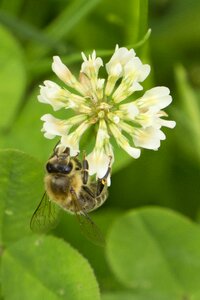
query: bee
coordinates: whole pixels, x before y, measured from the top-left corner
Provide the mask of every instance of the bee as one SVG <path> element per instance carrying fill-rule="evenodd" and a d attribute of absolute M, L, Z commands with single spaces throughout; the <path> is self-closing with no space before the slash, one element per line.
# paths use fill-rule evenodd
<path fill-rule="evenodd" d="M 110 163 L 106 173 L 103 178 L 99 178 L 95 181 L 90 180 L 89 171 L 89 164 L 84 155 L 83 162 L 80 161 L 77 156 L 74 157 L 70 156 L 70 149 L 66 148 L 63 152 L 59 153 L 59 147 L 55 147 L 54 152 L 46 164 L 46 174 L 44 180 L 45 188 L 45 192 L 41 200 L 31 219 L 30 226 L 34 232 L 45 232 L 54 228 L 57 224 L 59 219 L 59 215 L 62 210 L 76 215 L 82 232 L 89 240 L 96 244 L 101 245 L 105 244 L 103 236 L 98 228 L 89 216 L 88 213 L 96 209 L 102 205 L 108 197 L 107 180 L 111 171 Z"/>

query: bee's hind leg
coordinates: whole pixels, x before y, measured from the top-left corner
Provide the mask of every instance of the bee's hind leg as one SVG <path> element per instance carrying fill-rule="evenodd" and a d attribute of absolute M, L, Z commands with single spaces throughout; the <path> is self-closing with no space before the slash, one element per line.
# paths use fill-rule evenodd
<path fill-rule="evenodd" d="M 83 184 L 84 184 L 86 185 L 88 181 L 88 177 L 89 173 L 88 175 L 89 169 L 89 165 L 87 159 L 86 161 L 86 156 L 84 152 L 83 156 L 82 169 L 83 174 L 82 178 Z"/>

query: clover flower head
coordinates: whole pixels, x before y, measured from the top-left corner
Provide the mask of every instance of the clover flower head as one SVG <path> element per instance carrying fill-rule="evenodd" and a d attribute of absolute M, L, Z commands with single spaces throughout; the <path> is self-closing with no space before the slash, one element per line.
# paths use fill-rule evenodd
<path fill-rule="evenodd" d="M 43 86 L 40 86 L 40 95 L 37 97 L 39 101 L 51 105 L 55 111 L 63 108 L 73 110 L 74 116 L 65 120 L 58 119 L 49 114 L 45 115 L 41 118 L 44 122 L 42 130 L 46 138 L 52 139 L 56 136 L 60 137 L 59 149 L 63 151 L 66 147 L 70 147 L 70 155 L 75 157 L 80 151 L 80 141 L 83 135 L 90 127 L 94 126 L 97 128 L 94 148 L 86 157 L 89 163 L 89 175 L 96 174 L 97 178 L 102 178 L 105 174 L 108 168 L 109 164 L 114 162 L 114 154 L 111 142 L 111 137 L 114 137 L 118 145 L 130 155 L 134 158 L 138 158 L 141 152 L 141 148 L 156 150 L 160 147 L 160 141 L 167 138 L 161 129 L 163 127 L 175 128 L 175 122 L 164 119 L 168 115 L 162 110 L 171 103 L 172 99 L 168 88 L 161 86 L 155 87 L 147 91 L 139 98 L 134 97 L 134 93 L 143 89 L 142 83 L 150 73 L 150 66 L 141 62 L 133 49 L 128 49 L 117 45 L 111 58 L 105 66 L 108 75 L 106 79 L 99 77 L 99 71 L 103 64 L 103 60 L 97 56 L 95 50 L 87 59 L 86 54 L 82 53 L 83 62 L 81 66 L 79 79 L 76 78 L 58 56 L 53 57 L 52 69 L 62 82 L 65 84 L 64 88 L 51 81 L 45 81 Z"/>

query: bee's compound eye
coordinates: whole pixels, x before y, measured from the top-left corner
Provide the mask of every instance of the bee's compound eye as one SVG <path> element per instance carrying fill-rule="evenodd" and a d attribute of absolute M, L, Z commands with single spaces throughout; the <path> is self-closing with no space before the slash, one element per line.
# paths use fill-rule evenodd
<path fill-rule="evenodd" d="M 46 165 L 46 169 L 48 173 L 52 173 L 54 169 L 52 164 L 48 162 Z"/>
<path fill-rule="evenodd" d="M 71 171 L 73 167 L 72 163 L 70 161 L 70 163 L 64 166 L 63 169 L 63 173 L 69 174 Z"/>

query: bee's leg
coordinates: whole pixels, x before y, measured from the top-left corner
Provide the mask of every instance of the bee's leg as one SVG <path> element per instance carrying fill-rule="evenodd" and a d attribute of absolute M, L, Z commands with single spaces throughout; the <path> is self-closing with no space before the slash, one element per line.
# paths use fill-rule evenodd
<path fill-rule="evenodd" d="M 107 182 L 107 178 L 108 178 L 111 172 L 111 162 L 112 158 L 110 155 L 110 159 L 109 163 L 108 168 L 105 175 L 101 178 L 98 178 L 97 181 L 96 195 L 97 197 L 100 196 L 100 195 L 102 192 Z"/>
<path fill-rule="evenodd" d="M 95 198 L 95 195 L 93 191 L 87 186 L 83 186 L 83 188 L 82 186 L 83 190 L 93 198 Z"/>
<path fill-rule="evenodd" d="M 74 207 L 74 211 L 75 213 L 79 211 L 81 211 L 80 203 L 79 203 L 77 195 L 74 189 L 73 188 L 72 186 L 70 189 L 70 192 L 72 196 L 72 200 Z"/>
<path fill-rule="evenodd" d="M 59 148 L 57 147 L 60 143 L 60 139 L 56 144 L 53 149 L 53 153 L 49 159 L 55 156 L 56 156 L 60 155 L 58 154 L 59 152 Z M 65 153 L 69 156 L 70 154 L 70 148 L 68 147 L 62 152 Z"/>
<path fill-rule="evenodd" d="M 53 153 L 52 154 L 49 158 L 49 159 L 53 157 L 54 156 L 56 156 L 58 152 L 58 150 L 57 146 L 59 145 L 60 141 L 60 139 L 56 144 L 53 149 Z"/>
<path fill-rule="evenodd" d="M 89 166 L 88 162 L 85 157 L 85 152 L 84 155 L 82 165 L 83 174 L 82 178 L 83 184 L 87 184 L 88 180 L 88 176 Z"/>

